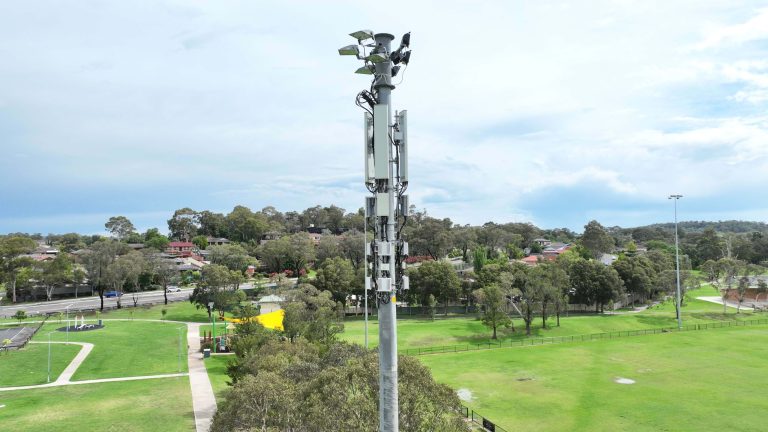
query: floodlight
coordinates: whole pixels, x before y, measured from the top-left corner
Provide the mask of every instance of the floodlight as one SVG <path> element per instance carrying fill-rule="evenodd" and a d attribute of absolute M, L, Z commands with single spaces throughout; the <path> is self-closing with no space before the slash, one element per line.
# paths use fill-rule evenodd
<path fill-rule="evenodd" d="M 376 54 L 371 54 L 364 59 L 373 63 L 379 63 L 384 62 L 388 60 L 388 57 L 384 54 L 378 53 L 374 53 Z"/>
<path fill-rule="evenodd" d="M 393 77 L 395 77 L 399 71 L 401 67 L 402 66 L 395 66 L 392 68 L 391 75 Z"/>
<path fill-rule="evenodd" d="M 357 45 L 349 45 L 338 49 L 339 55 L 351 55 L 358 56 L 359 54 L 359 49 Z"/>
<path fill-rule="evenodd" d="M 404 34 L 401 40 L 401 46 L 410 47 L 410 32 Z"/>
<path fill-rule="evenodd" d="M 408 65 L 410 59 L 411 53 L 411 51 L 407 51 L 403 57 L 402 56 L 401 62 L 405 64 L 406 65 Z"/>
<path fill-rule="evenodd" d="M 349 34 L 351 36 L 359 41 L 365 40 L 374 38 L 373 37 L 373 31 L 371 30 L 360 30 Z"/>
<path fill-rule="evenodd" d="M 374 69 L 373 66 L 368 65 L 370 66 L 364 66 L 359 68 L 354 72 L 357 74 L 363 74 L 370 75 L 374 73 Z"/>

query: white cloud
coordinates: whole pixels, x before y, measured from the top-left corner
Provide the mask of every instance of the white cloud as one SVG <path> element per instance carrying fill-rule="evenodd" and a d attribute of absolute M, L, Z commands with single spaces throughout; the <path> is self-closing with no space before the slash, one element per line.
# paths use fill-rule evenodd
<path fill-rule="evenodd" d="M 751 41 L 764 39 L 768 38 L 768 8 L 757 11 L 758 13 L 748 20 L 742 23 L 734 25 L 724 26 L 709 31 L 704 40 L 698 46 L 699 49 L 706 49 L 728 44 L 740 44 Z"/>

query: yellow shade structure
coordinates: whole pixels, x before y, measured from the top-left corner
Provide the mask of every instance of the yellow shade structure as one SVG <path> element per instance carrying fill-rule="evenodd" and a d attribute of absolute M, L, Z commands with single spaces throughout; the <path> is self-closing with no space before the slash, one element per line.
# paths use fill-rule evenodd
<path fill-rule="evenodd" d="M 283 323 L 284 316 L 285 314 L 284 310 L 280 309 L 275 311 L 264 314 L 259 315 L 251 318 L 248 320 L 255 320 L 265 327 L 270 329 L 282 331 L 284 330 Z M 244 320 L 232 318 L 225 318 L 226 321 L 237 324 L 242 322 Z"/>

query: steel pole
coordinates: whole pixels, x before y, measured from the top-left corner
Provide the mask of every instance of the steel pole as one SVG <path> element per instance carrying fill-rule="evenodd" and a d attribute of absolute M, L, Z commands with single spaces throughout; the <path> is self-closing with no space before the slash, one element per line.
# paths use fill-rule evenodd
<path fill-rule="evenodd" d="M 364 271 L 365 275 L 364 282 L 364 331 L 365 332 L 364 339 L 364 344 L 366 351 L 369 347 L 368 334 L 368 269 L 367 253 L 366 251 L 367 237 L 367 215 L 365 215 L 364 220 L 364 233 L 363 255 L 365 258 L 363 262 L 364 266 Z"/>
<path fill-rule="evenodd" d="M 51 333 L 48 333 L 48 357 L 47 382 L 50 383 L 51 369 Z"/>
<path fill-rule="evenodd" d="M 388 263 L 384 263 L 379 256 L 380 250 L 377 254 L 377 278 L 387 277 L 392 279 L 392 292 L 377 292 L 379 332 L 379 365 L 380 369 L 379 380 L 380 389 L 379 398 L 379 432 L 395 432 L 399 430 L 397 337 L 396 326 L 396 292 L 394 285 L 397 270 L 395 264 L 394 254 L 390 255 Z M 388 145 L 389 154 L 388 173 L 385 192 L 388 203 L 388 212 L 385 224 L 381 216 L 377 217 L 377 241 L 382 242 L 396 242 L 395 223 L 395 192 L 393 163 L 394 158 L 392 145 Z M 374 128 L 386 127 L 388 136 L 391 123 L 391 91 L 395 88 L 391 83 L 392 62 L 388 60 L 375 65 L 379 78 L 374 85 L 378 96 L 378 104 L 387 106 L 386 125 L 374 123 Z M 377 48 L 382 50 L 388 57 L 391 50 L 391 43 L 395 36 L 385 33 L 379 33 L 374 36 Z"/>
<path fill-rule="evenodd" d="M 677 210 L 677 202 L 680 196 L 674 196 L 674 208 L 675 230 L 675 237 L 676 259 L 676 304 L 678 329 L 682 329 L 681 308 L 681 297 L 680 274 L 679 249 L 678 231 Z"/>

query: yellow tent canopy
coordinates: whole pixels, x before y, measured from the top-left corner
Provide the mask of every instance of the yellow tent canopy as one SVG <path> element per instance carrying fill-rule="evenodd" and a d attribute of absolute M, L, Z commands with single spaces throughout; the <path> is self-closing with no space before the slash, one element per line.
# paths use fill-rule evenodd
<path fill-rule="evenodd" d="M 275 311 L 264 314 L 259 315 L 248 319 L 248 321 L 255 320 L 259 323 L 266 328 L 283 331 L 284 330 L 283 323 L 283 319 L 285 314 L 284 310 L 280 309 Z M 244 321 L 243 320 L 234 318 L 225 318 L 226 321 L 231 322 L 238 324 Z"/>

